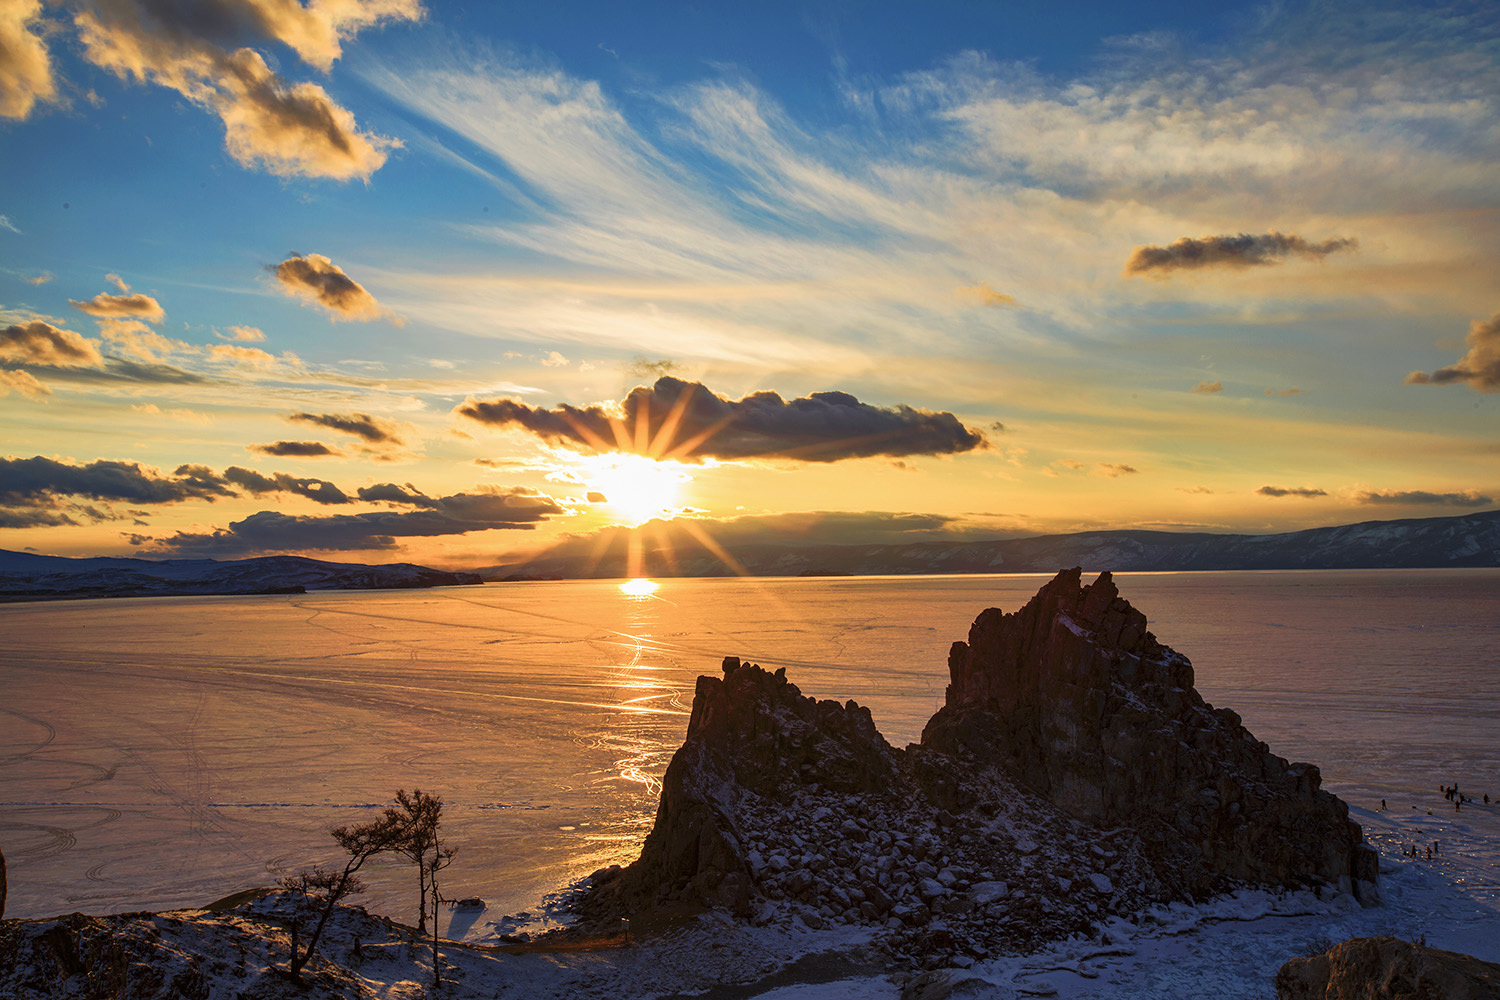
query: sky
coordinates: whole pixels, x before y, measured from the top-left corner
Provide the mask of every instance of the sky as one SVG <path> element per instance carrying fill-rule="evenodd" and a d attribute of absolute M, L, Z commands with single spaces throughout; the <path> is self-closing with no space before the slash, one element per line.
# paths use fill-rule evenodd
<path fill-rule="evenodd" d="M 1493 4 L 877 3 L 467 3 L 415 0 L 0 0 L 0 548 L 59 554 L 234 558 L 286 552 L 351 561 L 487 567 L 656 518 L 704 537 L 853 543 L 992 538 L 1113 528 L 1255 533 L 1492 509 L 1500 484 L 1500 9 Z"/>

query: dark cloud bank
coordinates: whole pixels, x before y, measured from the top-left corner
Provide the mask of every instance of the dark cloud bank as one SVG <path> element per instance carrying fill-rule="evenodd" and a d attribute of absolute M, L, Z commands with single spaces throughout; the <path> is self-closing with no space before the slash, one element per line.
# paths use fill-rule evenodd
<path fill-rule="evenodd" d="M 326 428 L 358 437 L 372 444 L 389 444 L 398 446 L 404 443 L 399 428 L 394 422 L 363 413 L 339 414 L 316 414 L 308 412 L 297 412 L 288 416 L 287 420 Z"/>
<path fill-rule="evenodd" d="M 271 456 L 282 457 L 314 457 L 337 456 L 343 453 L 321 442 L 311 441 L 279 441 L 275 442 L 248 446 L 250 450 Z"/>
<path fill-rule="evenodd" d="M 1327 492 L 1323 489 L 1307 487 L 1299 488 L 1290 488 L 1265 485 L 1256 490 L 1257 494 L 1270 497 L 1292 497 L 1311 498 L 1327 496 Z"/>
<path fill-rule="evenodd" d="M 431 537 L 497 529 L 531 530 L 538 523 L 568 512 L 550 496 L 525 488 L 497 489 L 430 498 L 409 485 L 382 484 L 358 490 L 359 499 L 418 508 L 320 516 L 293 515 L 263 510 L 221 529 L 205 533 L 180 532 L 158 540 L 134 535 L 132 542 L 142 547 L 143 554 L 223 558 L 274 552 L 373 550 L 394 548 L 401 537 Z"/>
<path fill-rule="evenodd" d="M 168 476 L 131 462 L 100 460 L 84 465 L 74 465 L 39 456 L 26 459 L 0 458 L 0 527 L 18 527 L 45 524 L 77 524 L 77 517 L 98 521 L 140 516 L 138 512 L 119 512 L 87 506 L 79 501 L 154 506 L 193 500 L 212 501 L 246 495 L 295 494 L 322 504 L 346 504 L 354 501 L 331 482 L 276 473 L 269 476 L 241 467 L 230 467 L 221 474 L 204 465 L 181 465 Z"/>
<path fill-rule="evenodd" d="M 1125 266 L 1125 275 L 1152 273 L 1163 274 L 1181 270 L 1193 270 L 1218 267 L 1243 267 L 1272 265 L 1291 255 L 1318 258 L 1357 246 L 1355 239 L 1341 238 L 1315 243 L 1296 235 L 1272 231 L 1264 234 L 1217 235 L 1194 238 L 1183 237 L 1165 247 L 1146 245 L 1135 247 Z"/>
<path fill-rule="evenodd" d="M 869 405 L 846 393 L 831 391 L 788 400 L 771 391 L 756 392 L 736 401 L 716 395 L 704 385 L 664 375 L 650 387 L 637 386 L 623 399 L 618 416 L 599 406 L 578 408 L 565 403 L 551 409 L 530 406 L 515 399 L 467 400 L 455 412 L 484 424 L 498 428 L 519 427 L 549 442 L 600 451 L 639 451 L 683 460 L 777 458 L 820 463 L 875 456 L 893 457 L 961 453 L 986 446 L 984 434 L 966 427 L 952 413 L 927 411 L 906 406 L 887 408 Z"/>

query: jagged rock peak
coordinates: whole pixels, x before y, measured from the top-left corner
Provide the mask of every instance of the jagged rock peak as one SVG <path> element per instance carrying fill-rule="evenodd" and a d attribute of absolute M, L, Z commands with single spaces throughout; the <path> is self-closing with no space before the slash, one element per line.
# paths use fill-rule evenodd
<path fill-rule="evenodd" d="M 1070 814 L 1092 824 L 1129 824 L 1160 845 L 1159 855 L 1171 862 L 1164 876 L 1192 894 L 1217 891 L 1236 881 L 1287 886 L 1335 884 L 1371 901 L 1378 863 L 1342 801 L 1320 789 L 1321 775 L 1312 764 L 1290 764 L 1253 736 L 1234 712 L 1209 706 L 1194 689 L 1191 663 L 1149 633 L 1145 616 L 1121 598 L 1108 572 L 1085 588 L 1076 568 L 1062 571 L 1017 613 L 986 610 L 977 617 L 966 641 L 952 644 L 946 703 L 925 727 L 921 745 L 950 754 L 969 754 L 999 766 Z"/>
<path fill-rule="evenodd" d="M 1075 638 L 1088 638 L 1120 672 L 1114 679 L 1133 685 L 1145 681 L 1159 681 L 1184 690 L 1193 686 L 1191 663 L 1160 646 L 1147 628 L 1146 617 L 1121 598 L 1110 573 L 1103 572 L 1092 585 L 1081 586 L 1081 568 L 1062 570 L 1021 609 L 1009 615 L 994 607 L 981 613 L 974 623 L 967 643 L 955 641 L 949 655 L 951 682 L 947 690 L 947 704 L 993 701 L 1008 710 L 1033 701 L 1041 691 L 1075 679 L 1047 671 L 1053 660 L 1048 652 L 1060 627 Z M 1138 673 L 1140 663 L 1161 664 L 1162 671 Z"/>

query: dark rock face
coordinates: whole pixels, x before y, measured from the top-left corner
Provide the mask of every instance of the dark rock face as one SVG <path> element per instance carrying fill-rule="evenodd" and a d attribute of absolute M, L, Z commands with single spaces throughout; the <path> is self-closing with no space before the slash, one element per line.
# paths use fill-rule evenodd
<path fill-rule="evenodd" d="M 1277 1000 L 1495 1000 L 1500 997 L 1500 966 L 1468 956 L 1387 937 L 1351 939 L 1335 946 L 1325 954 L 1288 961 L 1277 973 L 1275 983 Z"/>
<path fill-rule="evenodd" d="M 1318 768 L 1278 757 L 1241 725 L 1234 711 L 1212 708 L 1194 691 L 1192 666 L 1186 658 L 1157 642 L 1142 614 L 1121 598 L 1108 572 L 1084 587 L 1077 569 L 1062 572 L 1017 613 L 986 610 L 975 620 L 968 641 L 953 644 L 946 704 L 926 725 L 922 745 L 952 753 L 965 751 L 1009 769 L 1016 778 L 1070 814 L 1093 825 L 1129 825 L 1154 846 L 1164 881 L 1199 896 L 1242 882 L 1288 887 L 1332 885 L 1373 903 L 1379 863 L 1342 801 L 1321 789 Z"/>
<path fill-rule="evenodd" d="M 576 906 L 587 925 L 713 906 L 755 919 L 788 904 L 812 927 L 837 922 L 876 925 L 897 960 L 930 965 L 961 953 L 977 958 L 1087 931 L 1111 913 L 1135 913 L 1153 902 L 1196 898 L 1248 884 L 1278 887 L 1337 887 L 1373 899 L 1377 862 L 1340 800 L 1320 790 L 1316 767 L 1288 764 L 1247 732 L 1232 711 L 1211 709 L 1193 690 L 1191 664 L 1150 636 L 1144 617 L 1119 598 L 1107 574 L 1085 589 L 1076 570 L 1063 572 L 1014 615 L 986 610 L 951 654 L 947 703 L 928 724 L 921 743 L 899 750 L 884 742 L 865 707 L 807 698 L 784 675 L 726 657 L 722 678 L 700 676 L 686 738 L 666 771 L 655 824 L 634 865 L 599 872 Z"/>

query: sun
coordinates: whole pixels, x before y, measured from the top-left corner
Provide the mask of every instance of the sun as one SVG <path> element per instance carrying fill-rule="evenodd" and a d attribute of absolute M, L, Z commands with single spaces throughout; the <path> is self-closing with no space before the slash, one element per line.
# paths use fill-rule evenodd
<path fill-rule="evenodd" d="M 692 479 L 682 465 L 674 461 L 659 461 L 645 456 L 626 453 L 593 456 L 582 461 L 581 478 L 590 493 L 601 495 L 605 504 L 622 520 L 632 525 L 638 525 L 660 515 L 675 513 L 679 505 L 683 484 Z"/>

